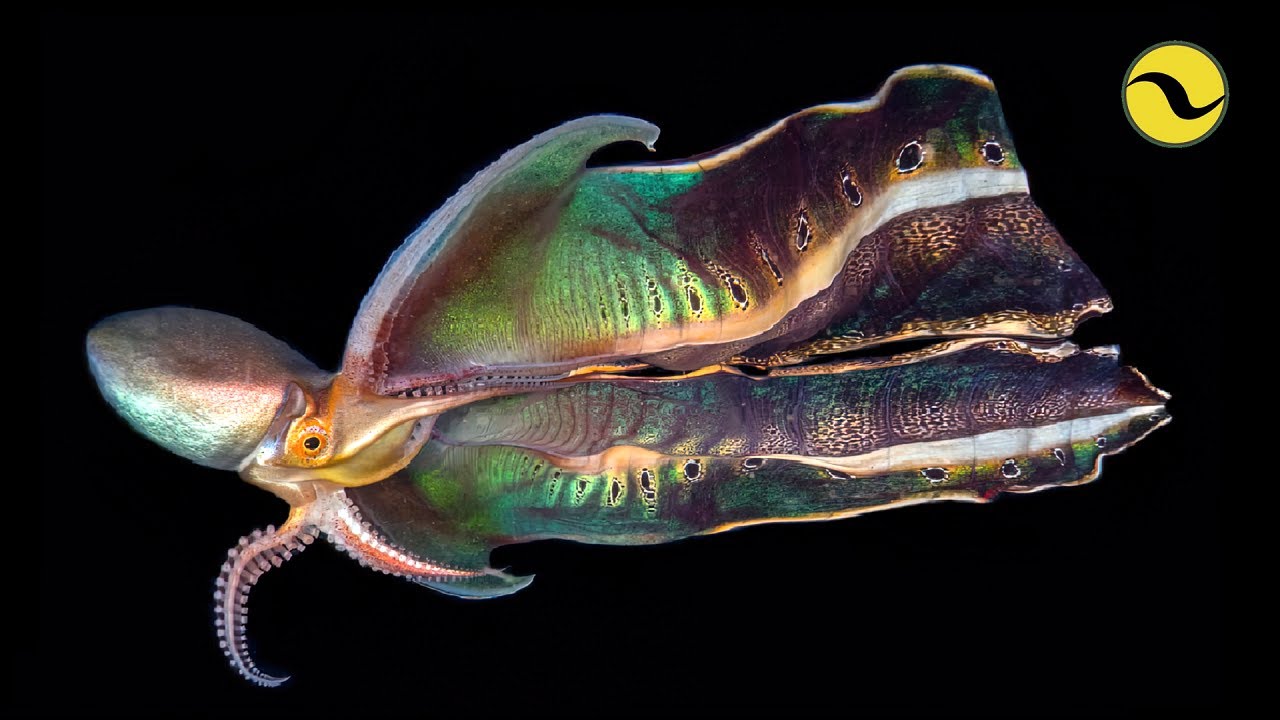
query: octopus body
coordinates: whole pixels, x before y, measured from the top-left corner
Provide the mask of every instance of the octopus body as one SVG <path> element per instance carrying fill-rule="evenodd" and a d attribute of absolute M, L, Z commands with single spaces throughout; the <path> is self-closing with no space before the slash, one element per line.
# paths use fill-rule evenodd
<path fill-rule="evenodd" d="M 585 168 L 592 153 L 613 142 L 638 141 L 652 148 L 659 130 L 635 118 L 601 115 L 565 123 L 510 151 L 469 181 L 395 251 L 358 309 L 339 371 L 325 372 L 280 341 L 242 320 L 193 308 L 167 307 L 124 313 L 100 321 L 86 340 L 90 367 L 107 402 L 148 439 L 199 464 L 232 471 L 290 504 L 287 521 L 249 534 L 230 550 L 215 585 L 215 628 L 232 668 L 256 684 L 274 686 L 286 679 L 261 671 L 249 653 L 246 622 L 248 593 L 261 576 L 324 536 L 364 565 L 459 597 L 484 598 L 514 593 L 532 581 L 488 566 L 492 548 L 546 537 L 613 544 L 662 543 L 759 523 L 835 519 L 919 502 L 977 501 L 1093 480 L 1104 456 L 1122 451 L 1168 420 L 1165 394 L 1119 361 L 1115 347 L 1080 349 L 1066 339 L 1079 322 L 1113 309 L 1106 292 L 1029 196 L 1027 179 L 991 80 L 968 67 L 920 66 L 899 70 L 868 100 L 803 109 L 727 149 L 682 161 Z"/>

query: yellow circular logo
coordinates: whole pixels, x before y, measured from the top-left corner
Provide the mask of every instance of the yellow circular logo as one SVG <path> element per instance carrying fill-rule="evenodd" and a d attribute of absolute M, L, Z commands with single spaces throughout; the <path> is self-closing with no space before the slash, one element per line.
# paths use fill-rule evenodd
<path fill-rule="evenodd" d="M 1225 115 L 1228 102 L 1228 87 L 1225 74 L 1220 64 L 1207 50 L 1188 42 L 1171 41 L 1155 45 L 1142 52 L 1129 67 L 1122 88 L 1122 101 L 1126 116 L 1136 131 L 1150 142 L 1167 147 L 1186 147 L 1202 141 L 1216 130 Z"/>

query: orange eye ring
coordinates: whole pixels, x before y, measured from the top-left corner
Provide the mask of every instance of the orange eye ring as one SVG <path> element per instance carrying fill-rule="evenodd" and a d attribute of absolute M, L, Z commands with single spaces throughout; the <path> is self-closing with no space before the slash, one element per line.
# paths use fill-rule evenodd
<path fill-rule="evenodd" d="M 298 436 L 297 445 L 298 450 L 304 457 L 313 458 L 324 452 L 328 443 L 327 433 L 322 428 L 316 427 L 308 427 Z"/>

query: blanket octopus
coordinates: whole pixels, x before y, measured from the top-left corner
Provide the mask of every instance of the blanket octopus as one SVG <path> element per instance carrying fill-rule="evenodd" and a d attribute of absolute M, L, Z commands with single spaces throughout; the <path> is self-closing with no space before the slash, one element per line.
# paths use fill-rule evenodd
<path fill-rule="evenodd" d="M 488 598 L 517 592 L 532 581 L 488 566 L 493 547 L 545 538 L 626 545 L 664 542 L 761 523 L 832 519 L 941 499 L 986 502 L 1003 492 L 1023 493 L 1094 480 L 1104 456 L 1121 451 L 1167 421 L 1166 394 L 1118 361 L 1115 347 L 1081 349 L 1065 339 L 1082 320 L 1113 309 L 1105 290 L 1033 201 L 991 80 L 971 68 L 920 65 L 897 71 L 866 101 L 816 106 L 791 115 L 738 144 L 683 161 L 586 168 L 587 159 L 605 144 L 635 140 L 652 148 L 659 129 L 639 119 L 602 114 L 565 123 L 510 151 L 470 180 L 395 251 L 358 308 L 339 372 L 326 372 L 256 326 L 222 314 L 177 306 L 126 312 L 101 320 L 86 337 L 90 368 L 106 401 L 142 435 L 195 463 L 231 471 L 290 504 L 287 521 L 246 535 L 229 552 L 215 586 L 215 630 L 231 666 L 254 684 L 280 685 L 250 658 L 246 630 L 248 592 L 261 576 L 323 536 L 364 565 L 461 598 Z"/>

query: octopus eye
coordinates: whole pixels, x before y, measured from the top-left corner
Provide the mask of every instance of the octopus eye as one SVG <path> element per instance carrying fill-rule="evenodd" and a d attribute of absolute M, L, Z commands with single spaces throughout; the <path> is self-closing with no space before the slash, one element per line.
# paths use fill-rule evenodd
<path fill-rule="evenodd" d="M 988 141 L 982 145 L 982 153 L 985 160 L 990 164 L 997 165 L 1002 164 L 1005 160 L 1005 155 L 1002 146 L 998 143 L 994 141 Z"/>
<path fill-rule="evenodd" d="M 314 457 L 324 450 L 327 443 L 327 438 L 324 432 L 317 428 L 310 428 L 302 434 L 299 444 L 304 454 L 310 457 Z"/>
<path fill-rule="evenodd" d="M 898 173 L 908 173 L 917 169 L 922 165 L 924 158 L 924 152 L 923 148 L 919 142 L 913 140 L 905 145 L 900 151 L 896 161 L 896 168 Z"/>

